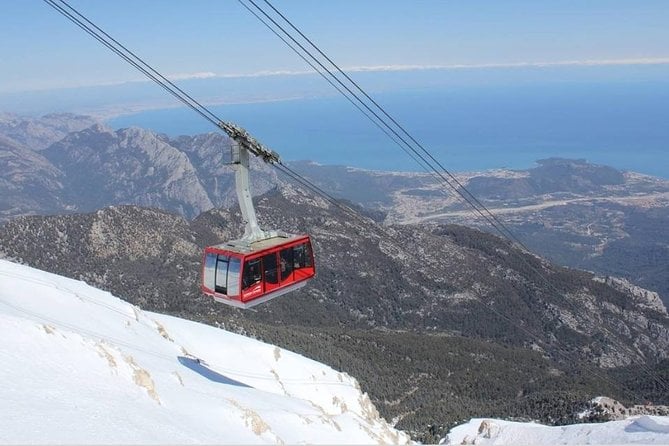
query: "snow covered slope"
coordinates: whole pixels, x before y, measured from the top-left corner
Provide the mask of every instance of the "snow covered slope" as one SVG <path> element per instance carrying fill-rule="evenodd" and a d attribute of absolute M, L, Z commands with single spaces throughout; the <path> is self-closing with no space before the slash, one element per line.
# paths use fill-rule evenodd
<path fill-rule="evenodd" d="M 532 445 L 536 446 L 561 444 L 566 445 L 606 444 L 611 445 L 645 444 L 669 444 L 669 417 L 645 416 L 635 416 L 624 420 L 593 424 L 581 424 L 553 427 L 530 423 L 522 423 L 488 419 L 472 419 L 467 423 L 453 428 L 442 442 L 444 444 L 455 445 Z"/>
<path fill-rule="evenodd" d="M 171 317 L 147 312 L 81 282 L 0 260 L 0 443 L 118 444 L 233 443 L 317 443 L 338 444 L 405 443 L 411 441 L 407 435 L 394 429 L 381 419 L 366 394 L 362 393 L 354 379 L 321 364 L 285 350 L 211 327 Z"/>

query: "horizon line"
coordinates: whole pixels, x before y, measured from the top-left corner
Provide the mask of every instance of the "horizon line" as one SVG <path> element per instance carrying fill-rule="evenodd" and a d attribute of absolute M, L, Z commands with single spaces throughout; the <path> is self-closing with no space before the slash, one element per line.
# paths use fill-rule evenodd
<path fill-rule="evenodd" d="M 550 61 L 530 61 L 470 64 L 401 64 L 350 66 L 342 68 L 343 72 L 356 73 L 393 72 L 453 70 L 513 68 L 533 68 L 623 66 L 664 65 L 669 65 L 669 57 L 649 58 L 597 59 Z M 171 81 L 237 78 L 252 78 L 286 76 L 300 76 L 318 74 L 313 70 L 264 70 L 250 73 L 217 73 L 210 71 L 201 71 L 189 73 L 175 73 L 164 76 Z M 106 87 L 143 82 L 151 82 L 146 78 L 136 78 L 136 79 L 54 87 L 46 87 L 9 91 L 0 91 L 0 95 L 22 93 L 63 90 L 83 88 Z"/>

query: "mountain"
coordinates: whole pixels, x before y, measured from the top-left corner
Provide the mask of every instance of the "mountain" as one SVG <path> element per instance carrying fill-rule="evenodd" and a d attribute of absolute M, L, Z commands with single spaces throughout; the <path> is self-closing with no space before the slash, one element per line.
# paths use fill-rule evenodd
<path fill-rule="evenodd" d="M 563 330 L 570 346 L 601 365 L 614 367 L 630 364 L 641 356 L 648 360 L 665 359 L 669 350 L 666 309 L 655 296 L 611 284 L 588 273 L 555 267 L 537 257 L 521 252 L 505 241 L 479 231 L 455 226 L 439 226 L 426 230 L 418 226 L 383 227 L 364 217 L 354 218 L 328 203 L 289 186 L 261 197 L 255 204 L 263 226 L 312 235 L 319 260 L 318 276 L 311 287 L 280 305 L 269 306 L 256 312 L 258 320 L 332 327 L 342 322 L 361 328 L 419 329 L 443 331 L 528 346 L 533 342 L 521 329 L 499 320 L 490 310 L 505 312 L 512 308 L 514 320 L 540 335 L 541 349 L 555 348 L 554 331 Z M 174 311 L 182 309 L 187 296 L 198 296 L 198 302 L 206 299 L 198 294 L 198 273 L 201 251 L 204 246 L 240 236 L 242 225 L 238 211 L 218 210 L 204 213 L 191 222 L 170 213 L 134 207 L 113 207 L 90 214 L 17 218 L 0 227 L 0 240 L 7 256 L 23 259 L 38 267 L 87 280 L 98 277 L 93 283 L 123 296 L 146 286 L 146 293 L 134 293 L 142 305 Z M 476 314 L 476 323 L 462 318 L 462 314 Z M 591 310 L 587 315 L 581 312 L 584 304 Z M 310 318 L 303 317 L 308 307 Z"/>
<path fill-rule="evenodd" d="M 174 147 L 188 157 L 197 173 L 198 177 L 214 207 L 228 207 L 237 202 L 237 198 L 235 193 L 234 176 L 230 165 L 231 161 L 231 146 L 230 139 L 222 133 L 208 133 L 191 136 L 181 136 L 171 139 L 166 139 Z M 278 182 L 276 171 L 267 164 L 252 156 L 250 163 L 252 171 L 252 191 L 254 195 L 263 193 L 275 187 Z"/>
<path fill-rule="evenodd" d="M 143 310 L 84 283 L 6 261 L 0 261 L 0 317 L 3 334 L 3 377 L 13 385 L 1 388 L 0 396 L 13 409 L 0 419 L 0 441 L 11 443 L 213 443 L 256 444 L 260 443 L 359 444 L 408 444 L 411 438 L 382 419 L 354 378 L 287 350 L 212 327 Z M 635 416 L 622 421 L 554 427 L 490 419 L 474 419 L 449 431 L 442 444 L 519 444 L 559 444 L 665 443 L 669 434 L 669 417 Z"/>
<path fill-rule="evenodd" d="M 92 117 L 67 113 L 56 113 L 48 114 L 38 118 L 21 116 L 9 113 L 0 113 L 0 135 L 3 135 L 17 143 L 35 151 L 39 151 L 43 150 L 53 143 L 58 141 L 70 133 L 82 130 L 96 123 L 96 120 Z"/>
<path fill-rule="evenodd" d="M 63 186 L 64 174 L 40 154 L 25 147 L 19 143 L 0 135 L 0 192 L 0 221 L 15 215 L 28 215 L 38 213 L 52 213 L 63 209 L 64 205 L 60 197 Z"/>
<path fill-rule="evenodd" d="M 13 218 L 0 226 L 0 256 L 91 283 L 147 309 L 164 312 L 245 333 L 301 353 L 357 376 L 382 414 L 424 442 L 435 441 L 452 424 L 480 414 L 566 423 L 596 395 L 610 395 L 631 404 L 647 400 L 666 403 L 667 393 L 653 378 L 669 379 L 669 340 L 666 309 L 656 294 L 626 280 L 558 267 L 482 231 L 448 223 L 478 224 L 453 196 L 445 195 L 426 175 L 295 164 L 325 188 L 347 196 L 365 217 L 354 215 L 280 180 L 267 166 L 254 165 L 253 181 L 262 226 L 312 234 L 318 262 L 317 278 L 306 288 L 246 314 L 217 304 L 200 294 L 198 284 L 202 247 L 241 235 L 239 210 L 219 208 L 232 200 L 232 168 L 226 165 L 229 141 L 217 134 L 170 138 L 140 129 L 112 130 L 99 124 L 68 134 L 37 154 L 12 140 L 5 144 L 9 169 L 0 172 L 7 197 L 14 197 L 19 179 L 43 176 L 45 201 L 19 206 L 10 202 L 6 219 L 27 213 L 66 211 L 67 215 Z M 637 230 L 635 241 L 654 243 L 656 256 L 645 263 L 662 277 L 663 227 L 660 223 L 667 182 L 578 161 L 550 160 L 542 162 L 541 174 L 506 170 L 459 176 L 463 183 L 480 188 L 484 201 L 511 225 L 535 223 L 548 234 L 561 234 L 567 249 L 575 249 L 569 234 L 586 230 L 590 241 L 604 251 Z M 594 212 L 575 211 L 569 219 L 558 213 L 572 204 Z M 532 220 L 543 211 L 557 212 L 552 220 Z M 169 210 L 165 211 L 119 204 L 144 204 Z M 620 226 L 630 215 L 637 215 L 634 225 Z M 484 193 L 488 181 L 498 195 Z M 622 266 L 635 257 L 619 255 Z M 630 207 L 613 214 L 614 206 Z M 639 266 L 647 255 L 639 250 Z"/>
<path fill-rule="evenodd" d="M 69 202 L 75 203 L 80 210 L 92 210 L 112 204 L 127 203 L 165 208 L 189 216 L 195 215 L 214 206 L 200 183 L 196 172 L 187 156 L 159 138 L 155 134 L 136 128 L 113 131 L 97 123 L 88 129 L 71 134 L 46 149 L 43 153 L 53 164 L 65 173 L 64 195 Z"/>
<path fill-rule="evenodd" d="M 619 186 L 625 184 L 625 177 L 623 173 L 611 167 L 591 164 L 582 159 L 578 160 L 553 158 L 537 161 L 538 167 L 527 170 L 527 175 L 508 178 L 501 177 L 479 176 L 472 177 L 468 183 L 468 190 L 479 198 L 490 199 L 525 199 L 530 196 L 559 193 L 588 194 L 605 191 L 607 186 Z"/>
<path fill-rule="evenodd" d="M 91 119 L 72 115 L 48 115 L 42 118 L 22 118 L 11 115 L 0 115 L 0 160 L 11 165 L 11 169 L 0 171 L 0 191 L 14 200 L 0 207 L 0 217 L 4 220 L 15 216 L 36 213 L 50 214 L 57 212 L 87 212 L 111 205 L 131 204 L 164 209 L 192 218 L 209 209 L 232 204 L 235 200 L 233 168 L 230 164 L 230 141 L 225 135 L 213 133 L 194 136 L 183 136 L 173 139 L 139 128 L 122 129 L 115 131 Z M 264 193 L 277 183 L 276 173 L 262 162 L 253 159 L 252 166 L 254 172 L 253 193 Z M 20 192 L 15 186 L 17 176 L 27 185 Z"/>
<path fill-rule="evenodd" d="M 317 261 L 317 277 L 305 288 L 246 313 L 214 303 L 198 291 L 202 247 L 241 235 L 242 226 L 238 209 L 207 211 L 191 221 L 167 212 L 128 206 L 107 208 L 88 214 L 16 218 L 0 227 L 0 247 L 4 257 L 91 283 L 145 308 L 212 324 L 250 335 L 309 356 L 357 377 L 383 415 L 428 443 L 452 423 L 483 413 L 564 422 L 596 395 L 608 394 L 624 400 L 631 394 L 660 403 L 666 397 L 661 388 L 648 387 L 650 372 L 660 374 L 669 372 L 669 317 L 657 297 L 621 283 L 612 283 L 588 273 L 556 267 L 493 236 L 473 229 L 449 225 L 426 228 L 409 225 L 384 227 L 367 218 L 354 217 L 327 202 L 288 185 L 257 198 L 256 207 L 262 226 L 312 234 Z M 438 432 L 427 434 L 431 424 L 444 426 Z"/>
<path fill-rule="evenodd" d="M 353 378 L 295 353 L 215 328 L 160 314 L 148 312 L 83 283 L 16 264 L 0 260 L 0 329 L 3 335 L 2 376 L 7 385 L 2 386 L 0 397 L 7 409 L 0 418 L 0 441 L 4 443 L 57 444 L 161 443 L 236 444 L 280 443 L 339 444 L 407 444 L 411 439 L 385 422 Z"/>
<path fill-rule="evenodd" d="M 0 222 L 19 215 L 93 211 L 105 206 L 131 204 L 160 208 L 192 218 L 209 209 L 229 206 L 235 203 L 233 171 L 230 165 L 230 144 L 228 138 L 219 133 L 171 138 L 141 129 L 112 130 L 87 117 L 65 114 L 28 118 L 2 113 L 0 121 L 0 159 L 17 159 L 16 146 L 22 147 L 19 159 L 0 172 L 0 196 L 6 197 L 0 208 Z M 657 294 L 669 304 L 669 269 L 663 267 L 669 260 L 669 227 L 664 223 L 669 217 L 669 181 L 577 160 L 553 159 L 539 160 L 537 168 L 522 170 L 501 170 L 455 174 L 458 180 L 480 199 L 530 249 L 561 265 L 593 271 L 602 276 L 620 276 Z M 290 165 L 328 192 L 364 207 L 367 214 L 386 224 L 457 223 L 490 231 L 489 226 L 431 175 L 418 173 L 382 172 L 336 166 L 324 166 L 309 162 L 295 162 Z M 253 194 L 265 193 L 284 181 L 270 167 L 253 159 Z M 39 150 L 44 157 L 35 159 L 31 151 Z"/>
<path fill-rule="evenodd" d="M 554 159 L 540 160 L 537 167 L 524 170 L 502 169 L 482 172 L 456 173 L 455 177 L 508 227 L 529 249 L 561 265 L 590 270 L 602 275 L 623 277 L 638 285 L 656 292 L 669 305 L 669 269 L 663 266 L 669 264 L 669 227 L 665 223 L 669 217 L 669 181 L 632 172 L 625 172 L 580 160 Z M 451 191 L 445 190 L 443 183 L 425 173 L 380 172 L 336 166 L 323 166 L 302 161 L 292 166 L 323 188 L 377 212 L 386 224 L 451 223 L 476 227 L 488 231 L 493 229 Z"/>

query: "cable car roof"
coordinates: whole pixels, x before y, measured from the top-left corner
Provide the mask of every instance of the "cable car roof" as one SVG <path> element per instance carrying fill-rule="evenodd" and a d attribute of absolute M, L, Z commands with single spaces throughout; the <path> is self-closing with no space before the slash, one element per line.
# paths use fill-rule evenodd
<path fill-rule="evenodd" d="M 310 238 L 306 235 L 299 235 L 283 233 L 277 233 L 276 235 L 270 238 L 249 242 L 241 240 L 235 240 L 229 241 L 215 245 L 209 246 L 208 249 L 212 248 L 244 255 L 252 254 L 264 251 L 282 245 L 286 245 L 305 239 Z"/>

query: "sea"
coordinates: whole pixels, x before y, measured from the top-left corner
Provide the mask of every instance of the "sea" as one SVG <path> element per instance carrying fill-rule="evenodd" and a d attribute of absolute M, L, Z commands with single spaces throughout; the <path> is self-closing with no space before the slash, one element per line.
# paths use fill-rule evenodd
<path fill-rule="evenodd" d="M 455 87 L 419 88 L 374 92 L 373 97 L 403 128 L 450 171 L 474 171 L 499 168 L 523 169 L 532 167 L 537 160 L 554 157 L 579 159 L 669 179 L 669 90 L 666 83 L 646 82 L 619 82 L 603 84 L 595 82 L 557 83 L 549 84 L 476 86 L 468 88 Z M 422 171 L 422 167 L 376 125 L 341 95 L 317 97 L 220 105 L 208 107 L 220 118 L 241 125 L 268 147 L 278 152 L 284 160 L 310 160 L 321 164 L 342 165 L 378 170 Z M 188 135 L 216 131 L 215 127 L 187 107 L 145 111 L 109 119 L 108 124 L 114 128 L 138 126 L 171 136 Z"/>

